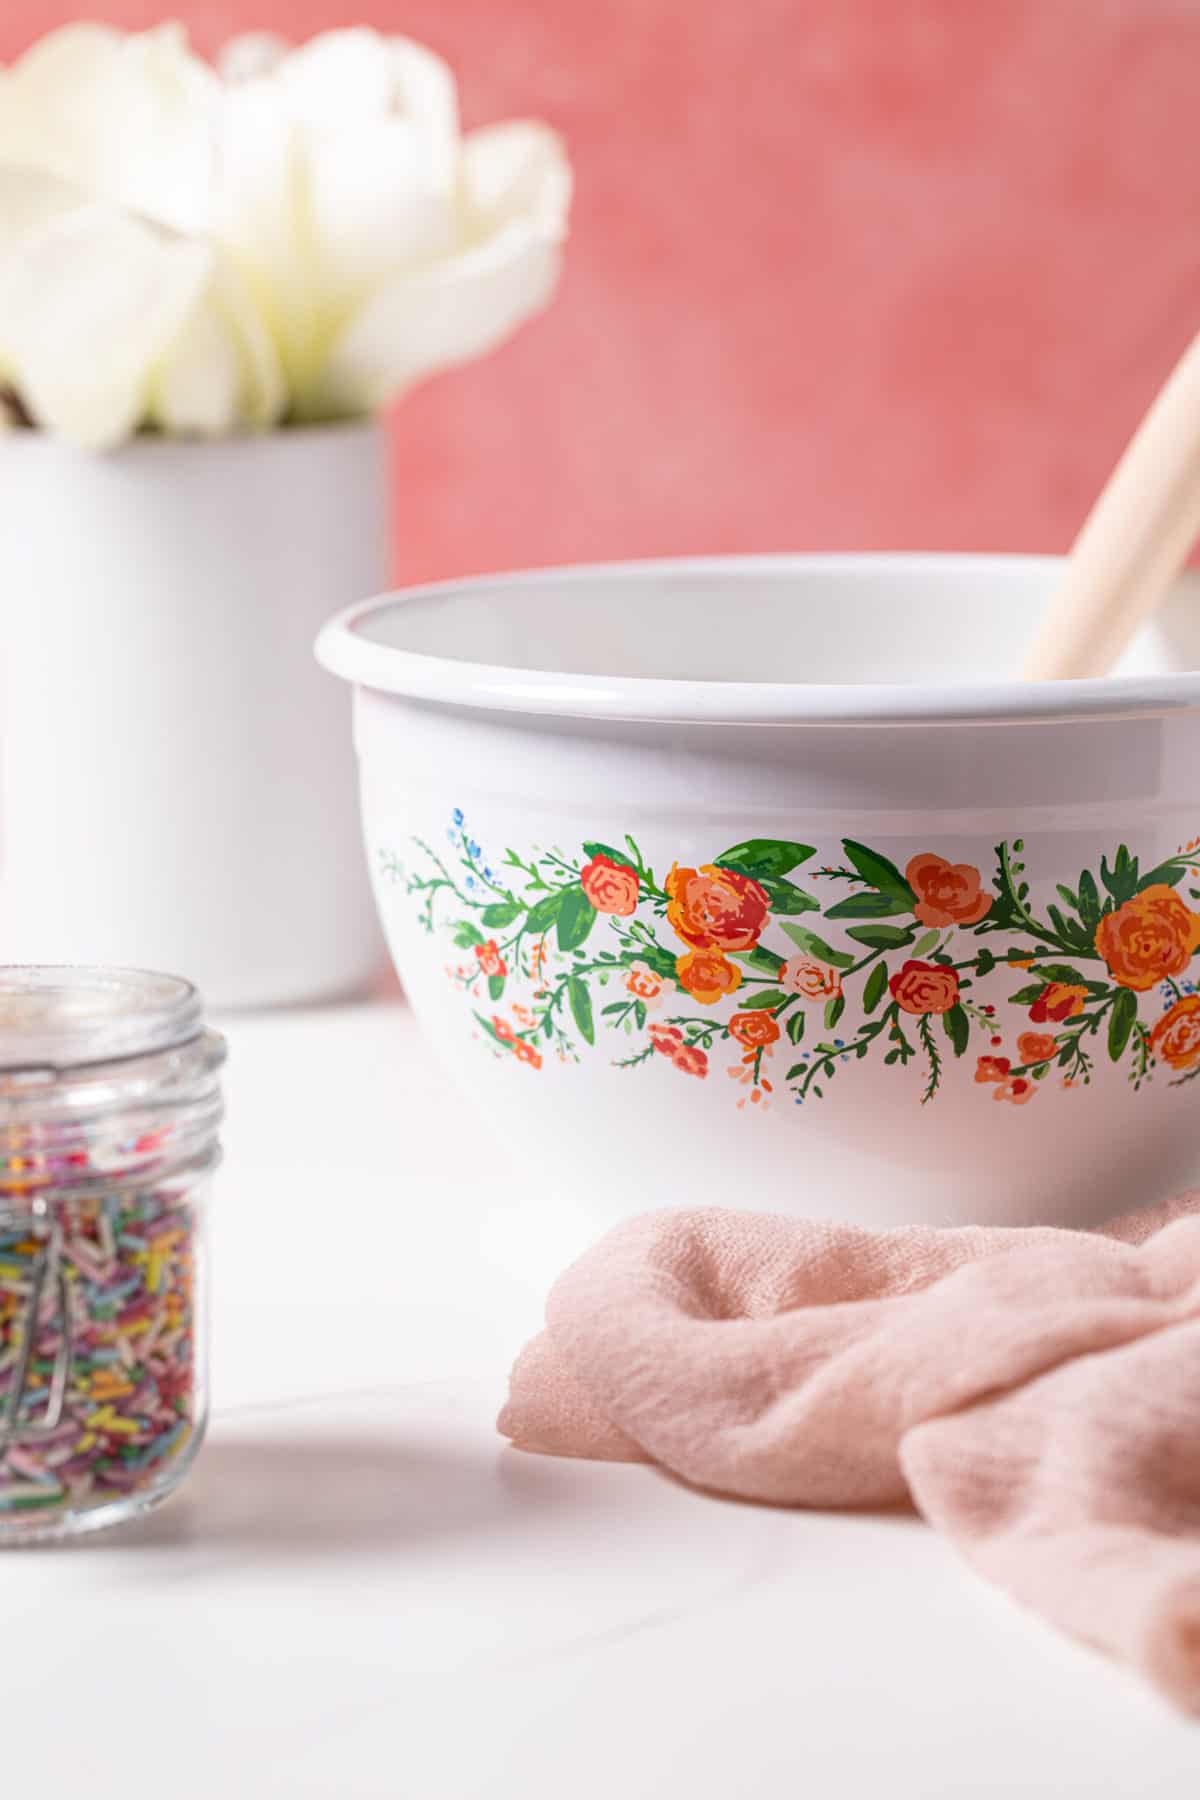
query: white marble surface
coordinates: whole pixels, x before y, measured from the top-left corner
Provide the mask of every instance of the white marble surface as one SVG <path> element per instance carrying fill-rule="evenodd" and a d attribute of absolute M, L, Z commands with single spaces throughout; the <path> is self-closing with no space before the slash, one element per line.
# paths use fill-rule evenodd
<path fill-rule="evenodd" d="M 816 1800 L 973 1800 L 980 1796 L 1193 1797 L 1200 1781 L 1200 1729 L 1178 1721 L 1127 1676 L 1054 1636 L 977 1582 L 929 1532 L 908 1517 L 834 1517 L 753 1508 L 700 1497 L 650 1471 L 523 1458 L 504 1448 L 492 1428 L 510 1354 L 536 1325 L 544 1283 L 587 1231 L 564 1196 L 540 1191 L 535 1171 L 508 1166 L 432 1069 L 400 1005 L 242 1018 L 229 1024 L 227 1157 L 216 1208 L 215 1415 L 208 1444 L 183 1493 L 144 1524 L 61 1550 L 21 1550 L 0 1561 L 5 1628 L 0 1680 L 9 1791 L 120 1800 L 313 1796 L 381 1800 L 685 1800 L 802 1793 Z"/>

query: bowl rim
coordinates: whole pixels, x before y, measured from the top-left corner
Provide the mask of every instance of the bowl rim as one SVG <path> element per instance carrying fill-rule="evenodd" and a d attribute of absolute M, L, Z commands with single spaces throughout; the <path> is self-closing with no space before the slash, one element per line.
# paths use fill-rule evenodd
<path fill-rule="evenodd" d="M 597 720 L 760 725 L 849 725 L 1043 723 L 1156 716 L 1200 706 L 1200 670 L 1034 683 L 1015 680 L 954 683 L 833 683 L 725 682 L 663 677 L 580 674 L 465 661 L 395 648 L 365 639 L 360 628 L 370 617 L 418 601 L 574 583 L 599 576 L 617 579 L 657 573 L 821 572 L 877 570 L 883 564 L 910 573 L 961 568 L 965 574 L 980 565 L 1061 570 L 1066 558 L 1050 555 L 936 552 L 782 553 L 651 558 L 547 567 L 449 579 L 384 593 L 345 608 L 326 623 L 313 646 L 317 660 L 328 672 L 375 692 L 458 708 Z"/>

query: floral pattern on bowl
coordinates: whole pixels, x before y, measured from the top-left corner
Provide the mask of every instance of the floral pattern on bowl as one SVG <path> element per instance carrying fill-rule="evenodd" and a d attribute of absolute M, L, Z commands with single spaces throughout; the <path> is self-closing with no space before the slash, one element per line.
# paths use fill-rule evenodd
<path fill-rule="evenodd" d="M 1125 844 L 1070 884 L 1055 883 L 1056 902 L 1034 906 L 1021 838 L 997 844 L 990 882 L 978 868 L 926 849 L 900 868 L 875 848 L 844 838 L 838 858 L 816 864 L 817 847 L 792 840 L 752 837 L 693 867 L 675 862 L 660 879 L 631 835 L 622 847 L 586 840 L 577 851 L 508 849 L 494 867 L 456 808 L 444 853 L 415 838 L 411 860 L 383 850 L 380 871 L 417 904 L 420 925 L 461 953 L 446 969 L 494 1053 L 538 1070 L 549 1055 L 567 1064 L 614 1044 L 624 1052 L 609 1059 L 629 1071 L 662 1058 L 683 1075 L 703 1081 L 720 1065 L 735 1084 L 737 1106 L 818 1100 L 843 1066 L 874 1055 L 891 1067 L 923 1067 L 922 1104 L 937 1096 L 949 1061 L 974 1055 L 974 1083 L 995 1101 L 1024 1107 L 1054 1078 L 1061 1089 L 1089 1084 L 1097 1056 L 1124 1065 L 1135 1090 L 1160 1073 L 1178 1087 L 1200 1075 L 1200 996 L 1188 974 L 1200 941 L 1200 840 L 1144 873 Z"/>

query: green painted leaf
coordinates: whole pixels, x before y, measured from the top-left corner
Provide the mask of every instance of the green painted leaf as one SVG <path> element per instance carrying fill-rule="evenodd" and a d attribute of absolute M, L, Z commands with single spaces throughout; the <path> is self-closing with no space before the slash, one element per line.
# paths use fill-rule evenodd
<path fill-rule="evenodd" d="M 1136 994 L 1123 988 L 1118 991 L 1110 1013 L 1108 1033 L 1108 1052 L 1111 1060 L 1115 1062 L 1119 1060 L 1125 1049 L 1137 1018 L 1137 1003 Z"/>
<path fill-rule="evenodd" d="M 1108 866 L 1106 858 L 1101 858 L 1101 878 L 1105 887 L 1116 903 L 1121 904 L 1137 891 L 1139 866 L 1138 859 L 1132 856 L 1127 847 L 1123 844 L 1118 848 L 1112 867 Z"/>
<path fill-rule="evenodd" d="M 716 865 L 733 869 L 757 879 L 764 877 L 782 877 L 814 855 L 814 847 L 793 841 L 764 838 L 756 838 L 736 844 L 715 859 Z"/>
<path fill-rule="evenodd" d="M 565 889 L 557 915 L 557 941 L 560 949 L 564 951 L 574 950 L 584 942 L 594 926 L 597 915 L 595 909 L 581 887 L 572 886 Z"/>
<path fill-rule="evenodd" d="M 525 931 L 539 936 L 548 930 L 555 922 L 565 894 L 571 890 L 564 888 L 555 890 L 541 898 L 530 910 L 526 918 Z"/>
<path fill-rule="evenodd" d="M 910 929 L 881 922 L 874 922 L 849 927 L 846 935 L 874 949 L 890 949 L 913 944 L 913 934 Z"/>
<path fill-rule="evenodd" d="M 843 848 L 848 859 L 857 872 L 875 889 L 905 903 L 910 910 L 915 903 L 915 896 L 911 887 L 898 868 L 885 856 L 852 840 L 843 840 Z"/>
<path fill-rule="evenodd" d="M 637 865 L 627 853 L 601 842 L 593 841 L 584 843 L 582 849 L 589 860 L 601 856 L 619 865 L 636 869 Z"/>
<path fill-rule="evenodd" d="M 773 912 L 780 915 L 794 915 L 820 909 L 820 903 L 816 898 L 788 880 L 760 875 L 757 879 L 766 892 Z"/>
<path fill-rule="evenodd" d="M 1195 864 L 1191 857 L 1181 859 L 1169 859 L 1140 876 L 1138 883 L 1139 892 L 1153 885 L 1177 885 Z"/>
<path fill-rule="evenodd" d="M 832 1030 L 840 1019 L 845 1009 L 845 1000 L 844 995 L 838 994 L 827 1003 L 824 1014 L 824 1022 L 826 1030 Z"/>
<path fill-rule="evenodd" d="M 1077 894 L 1071 889 L 1063 884 L 1056 884 L 1056 890 L 1060 897 L 1071 910 L 1079 911 L 1079 899 Z"/>
<path fill-rule="evenodd" d="M 806 1065 L 802 1062 L 797 1062 L 788 1069 L 784 1078 L 785 1082 L 790 1082 L 804 1075 Z"/>
<path fill-rule="evenodd" d="M 513 922 L 519 915 L 522 910 L 518 902 L 500 902 L 487 906 L 481 914 L 482 922 L 489 927 L 504 927 Z"/>
<path fill-rule="evenodd" d="M 640 960 L 665 979 L 675 979 L 677 958 L 669 951 L 658 945 L 647 945 L 639 942 L 633 949 L 626 952 L 621 961 L 627 966 Z M 774 973 L 774 968 L 763 968 L 762 973 Z"/>
<path fill-rule="evenodd" d="M 825 917 L 832 920 L 877 918 L 911 914 L 913 902 L 873 890 L 848 896 L 827 909 Z"/>
<path fill-rule="evenodd" d="M 493 975 L 488 977 L 488 990 L 490 998 L 494 1001 L 498 1001 L 504 992 L 506 981 L 506 977 L 502 975 Z"/>
<path fill-rule="evenodd" d="M 775 974 L 783 965 L 784 959 L 776 953 L 760 945 L 750 951 L 733 953 L 733 960 L 756 972 L 766 974 Z"/>
<path fill-rule="evenodd" d="M 863 997 L 864 1011 L 868 1013 L 873 1011 L 887 990 L 888 972 L 885 964 L 879 961 L 871 970 L 864 988 Z"/>
<path fill-rule="evenodd" d="M 780 928 L 803 953 L 840 969 L 850 968 L 855 960 L 852 955 L 834 949 L 827 942 L 804 926 L 783 920 Z"/>
<path fill-rule="evenodd" d="M 787 1034 L 790 1041 L 794 1044 L 800 1043 L 804 1037 L 806 1021 L 803 1011 L 797 1010 L 790 1015 L 787 1021 Z"/>
<path fill-rule="evenodd" d="M 757 1010 L 775 1006 L 784 1002 L 788 996 L 778 990 L 767 989 L 740 1000 L 740 1010 Z"/>
<path fill-rule="evenodd" d="M 1043 962 L 1038 958 L 1034 971 L 1045 980 L 1070 985 L 1085 986 L 1085 978 L 1072 966 L 1056 962 Z"/>
<path fill-rule="evenodd" d="M 940 931 L 934 929 L 926 932 L 913 947 L 913 956 L 917 959 L 925 957 L 937 946 L 941 935 Z M 981 950 L 978 958 L 980 965 L 986 958 L 989 968 L 994 962 L 994 958 L 987 950 Z M 984 972 L 981 965 L 980 972 Z"/>
<path fill-rule="evenodd" d="M 1044 990 L 1044 983 L 1035 983 L 1023 987 L 1009 997 L 1009 1003 L 1023 1006 L 1031 1005 L 1040 997 Z"/>
<path fill-rule="evenodd" d="M 485 941 L 484 935 L 471 922 L 463 921 L 457 927 L 454 933 L 453 941 L 458 947 L 468 948 L 480 945 Z"/>
<path fill-rule="evenodd" d="M 591 997 L 586 983 L 579 977 L 574 975 L 569 978 L 567 986 L 567 995 L 573 1017 L 581 1035 L 589 1045 L 594 1043 L 595 1039 Z"/>
<path fill-rule="evenodd" d="M 602 1016 L 609 1016 L 617 1014 L 624 1014 L 629 1008 L 632 1002 L 626 1001 L 618 1001 L 605 1006 L 602 1010 Z"/>
<path fill-rule="evenodd" d="M 942 1015 L 944 1030 L 952 1045 L 956 1057 L 961 1057 L 967 1048 L 970 1034 L 970 1024 L 968 1016 L 960 1005 L 955 1005 Z"/>
<path fill-rule="evenodd" d="M 1093 930 L 1098 923 L 1101 915 L 1101 904 L 1098 890 L 1094 877 L 1086 869 L 1081 875 L 1078 886 L 1079 904 L 1078 912 L 1085 926 Z"/>

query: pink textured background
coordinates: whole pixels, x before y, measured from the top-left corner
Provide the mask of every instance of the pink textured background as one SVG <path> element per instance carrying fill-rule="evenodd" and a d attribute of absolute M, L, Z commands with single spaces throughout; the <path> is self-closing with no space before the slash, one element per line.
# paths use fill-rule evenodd
<path fill-rule="evenodd" d="M 548 117 L 570 138 L 579 193 L 567 275 L 555 309 L 491 361 L 430 384 L 395 419 L 398 572 L 409 578 L 550 561 L 647 553 L 794 547 L 1064 547 L 1152 390 L 1200 322 L 1200 0 L 505 0 L 424 0 L 341 9 L 300 0 L 268 0 L 262 6 L 206 5 L 185 14 L 198 44 L 210 50 L 232 31 L 272 23 L 291 37 L 362 19 L 425 39 L 455 63 L 468 125 L 523 112 Z M 3 56 L 76 9 L 31 0 L 0 27 Z M 155 23 L 159 6 L 129 3 L 108 9 L 120 25 Z"/>

